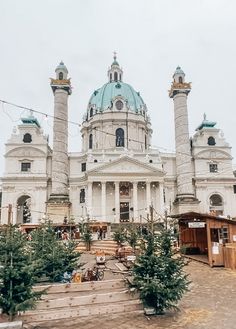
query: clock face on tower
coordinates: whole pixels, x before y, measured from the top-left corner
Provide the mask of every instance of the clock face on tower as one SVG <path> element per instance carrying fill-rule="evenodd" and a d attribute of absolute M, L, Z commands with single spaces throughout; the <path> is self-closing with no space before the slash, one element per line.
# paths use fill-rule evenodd
<path fill-rule="evenodd" d="M 117 110 L 122 110 L 123 106 L 123 102 L 119 100 L 117 101 L 116 101 L 115 105 Z"/>

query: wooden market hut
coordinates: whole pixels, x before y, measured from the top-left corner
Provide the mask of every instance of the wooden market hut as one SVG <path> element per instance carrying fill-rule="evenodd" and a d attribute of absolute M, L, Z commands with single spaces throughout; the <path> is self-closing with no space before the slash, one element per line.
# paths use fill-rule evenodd
<path fill-rule="evenodd" d="M 179 229 L 179 242 L 182 253 L 191 258 L 202 261 L 209 264 L 211 267 L 216 266 L 224 266 L 228 268 L 236 269 L 236 221 L 219 216 L 215 216 L 208 214 L 203 214 L 192 212 L 171 216 L 178 219 Z"/>
<path fill-rule="evenodd" d="M 61 233 L 63 231 L 69 232 L 68 233 L 71 238 L 72 232 L 75 232 L 75 236 L 74 234 L 75 239 L 79 239 L 80 238 L 80 234 L 76 231 L 77 225 L 73 224 L 54 223 L 51 224 L 52 227 L 55 231 L 56 233 L 59 229 Z M 41 227 L 42 225 L 38 223 L 38 224 L 27 223 L 25 224 L 21 224 L 20 226 L 21 230 L 27 234 L 31 233 L 34 230 Z"/>

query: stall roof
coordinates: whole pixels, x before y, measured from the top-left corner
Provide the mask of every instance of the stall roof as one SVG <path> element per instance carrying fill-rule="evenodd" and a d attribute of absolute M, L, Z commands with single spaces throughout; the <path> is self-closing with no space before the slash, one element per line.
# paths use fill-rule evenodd
<path fill-rule="evenodd" d="M 230 224 L 236 225 L 236 220 L 229 219 L 225 217 L 220 216 L 216 216 L 209 214 L 205 214 L 194 212 L 186 212 L 188 213 L 184 213 L 170 216 L 171 218 L 175 218 L 180 220 L 179 221 L 183 220 L 186 221 L 191 221 L 195 219 L 199 219 L 204 220 L 204 219 L 215 220 L 220 222 L 224 222 Z"/>

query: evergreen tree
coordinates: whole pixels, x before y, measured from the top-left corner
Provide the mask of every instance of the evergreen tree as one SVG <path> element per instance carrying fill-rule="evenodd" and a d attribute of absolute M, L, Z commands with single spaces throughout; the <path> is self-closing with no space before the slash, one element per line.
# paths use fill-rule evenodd
<path fill-rule="evenodd" d="M 119 227 L 119 229 L 113 233 L 113 240 L 117 242 L 120 247 L 125 241 L 126 243 L 126 234 L 124 230 L 124 229 Z"/>
<path fill-rule="evenodd" d="M 78 268 L 78 262 L 80 255 L 80 253 L 76 251 L 77 244 L 75 241 L 71 240 L 62 241 L 57 239 L 56 235 L 52 226 L 48 223 L 45 225 L 43 225 L 32 233 L 32 241 L 30 242 L 32 250 L 32 258 L 39 261 L 41 265 L 37 273 L 37 277 L 45 276 L 50 280 L 48 281 L 56 282 L 60 281 L 66 271 L 71 273 L 73 269 Z"/>
<path fill-rule="evenodd" d="M 126 239 L 129 244 L 133 249 L 134 252 L 135 250 L 136 245 L 137 247 L 139 236 L 139 234 L 136 227 L 132 224 L 129 228 L 127 233 L 126 235 Z"/>
<path fill-rule="evenodd" d="M 89 226 L 89 223 L 85 223 L 84 225 L 83 232 L 81 238 L 85 243 L 86 245 L 86 250 L 89 251 L 91 250 L 91 245 L 93 238 L 92 239 L 92 234 L 91 230 Z"/>
<path fill-rule="evenodd" d="M 38 265 L 37 262 L 32 262 L 27 245 L 26 235 L 21 232 L 16 226 L 9 225 L 1 228 L 0 235 L 0 305 L 3 313 L 9 315 L 10 320 L 13 320 L 14 316 L 20 311 L 25 311 L 28 309 L 34 308 L 36 302 L 40 297 L 44 291 L 40 292 L 34 292 L 32 288 L 34 283 L 36 282 L 35 273 Z"/>
<path fill-rule="evenodd" d="M 165 310 L 173 308 L 176 309 L 178 302 L 186 291 L 187 291 L 189 282 L 186 274 L 184 273 L 183 268 L 186 264 L 183 258 L 174 254 L 171 244 L 172 244 L 172 235 L 169 230 L 163 229 L 159 235 L 155 237 L 153 233 L 149 233 L 146 239 L 144 254 L 138 257 L 137 262 L 134 266 L 133 270 L 134 276 L 134 282 L 140 290 L 140 297 L 146 306 L 153 307 L 156 311 L 157 314 L 163 314 Z"/>

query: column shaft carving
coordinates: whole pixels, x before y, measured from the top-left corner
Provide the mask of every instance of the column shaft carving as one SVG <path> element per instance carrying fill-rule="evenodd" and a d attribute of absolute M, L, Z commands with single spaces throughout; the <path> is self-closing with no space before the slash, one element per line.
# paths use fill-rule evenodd
<path fill-rule="evenodd" d="M 101 197 L 101 202 L 102 210 L 101 208 L 102 212 L 101 212 L 102 214 L 102 220 L 105 221 L 106 219 L 106 182 L 102 182 L 101 185 L 102 194 Z"/>
<path fill-rule="evenodd" d="M 151 193 L 150 186 L 150 182 L 146 182 L 146 203 L 147 211 L 149 211 L 149 207 L 151 204 Z"/>
<path fill-rule="evenodd" d="M 120 220 L 120 184 L 119 182 L 115 182 L 115 221 L 118 223 Z"/>
<path fill-rule="evenodd" d="M 93 185 L 92 182 L 88 182 L 87 187 L 87 195 L 86 199 L 87 211 L 87 216 L 88 214 L 91 219 L 92 216 L 92 199 L 93 195 L 92 190 Z"/>
<path fill-rule="evenodd" d="M 134 221 L 137 221 L 138 219 L 138 194 L 137 187 L 138 183 L 137 182 L 133 182 L 133 207 Z"/>

